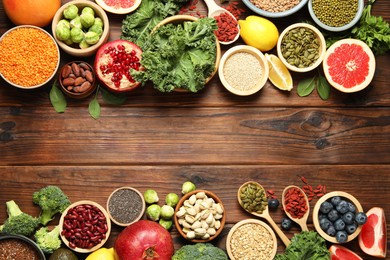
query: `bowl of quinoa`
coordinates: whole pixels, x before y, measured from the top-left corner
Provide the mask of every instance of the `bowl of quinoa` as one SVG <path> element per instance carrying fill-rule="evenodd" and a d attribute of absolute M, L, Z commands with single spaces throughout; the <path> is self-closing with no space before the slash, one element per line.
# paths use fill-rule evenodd
<path fill-rule="evenodd" d="M 274 18 L 286 17 L 295 13 L 305 6 L 309 0 L 243 0 L 243 2 L 249 9 L 258 14 L 265 17 Z"/>
<path fill-rule="evenodd" d="M 17 259 L 40 260 L 46 260 L 45 254 L 43 252 L 33 240 L 24 236 L 20 235 L 12 235 L 8 234 L 6 235 L 0 234 L 0 259 Z"/>
<path fill-rule="evenodd" d="M 18 88 L 25 89 L 33 89 L 41 87 L 48 83 L 56 73 L 58 69 L 60 61 L 60 52 L 57 44 L 51 35 L 44 30 L 38 27 L 30 25 L 22 25 L 13 28 L 4 33 L 0 39 L 0 75 L 9 84 Z"/>
<path fill-rule="evenodd" d="M 224 87 L 231 93 L 241 96 L 246 96 L 254 94 L 263 88 L 267 81 L 269 73 L 269 69 L 267 61 L 263 53 L 254 47 L 246 45 L 238 45 L 227 50 L 222 56 L 218 70 L 219 78 Z"/>

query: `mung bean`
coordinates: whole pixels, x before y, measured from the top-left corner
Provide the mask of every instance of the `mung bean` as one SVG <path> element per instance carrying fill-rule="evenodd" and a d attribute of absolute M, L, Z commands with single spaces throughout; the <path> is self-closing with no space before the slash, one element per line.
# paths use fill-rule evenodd
<path fill-rule="evenodd" d="M 326 25 L 333 27 L 340 27 L 345 25 L 351 22 L 354 18 L 357 12 L 358 8 L 358 0 L 313 0 L 312 3 L 313 11 L 319 20 Z"/>

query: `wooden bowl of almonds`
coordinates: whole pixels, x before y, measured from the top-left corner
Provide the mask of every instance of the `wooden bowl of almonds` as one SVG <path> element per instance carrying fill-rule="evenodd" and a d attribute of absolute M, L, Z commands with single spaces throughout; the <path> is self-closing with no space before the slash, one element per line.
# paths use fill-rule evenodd
<path fill-rule="evenodd" d="M 216 238 L 221 232 L 225 224 L 226 216 L 224 207 L 221 200 L 212 192 L 205 190 L 195 190 L 184 195 L 180 200 L 175 208 L 174 221 L 177 230 L 184 238 L 194 243 L 204 242 L 208 242 Z"/>

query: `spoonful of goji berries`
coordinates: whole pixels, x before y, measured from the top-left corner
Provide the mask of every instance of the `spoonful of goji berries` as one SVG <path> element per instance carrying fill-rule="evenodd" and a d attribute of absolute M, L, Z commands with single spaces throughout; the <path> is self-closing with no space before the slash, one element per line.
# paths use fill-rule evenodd
<path fill-rule="evenodd" d="M 239 25 L 236 18 L 232 13 L 216 4 L 213 0 L 204 0 L 208 8 L 208 17 L 216 19 L 218 29 L 215 33 L 217 38 L 221 44 L 227 45 L 233 43 L 238 39 L 240 34 L 240 30 Z"/>
<path fill-rule="evenodd" d="M 302 231 L 308 231 L 307 225 L 307 221 L 310 211 L 310 207 L 308 199 L 304 191 L 298 187 L 293 185 L 291 185 L 286 187 L 283 191 L 282 198 L 282 202 L 283 208 L 286 214 L 289 218 L 301 226 Z"/>

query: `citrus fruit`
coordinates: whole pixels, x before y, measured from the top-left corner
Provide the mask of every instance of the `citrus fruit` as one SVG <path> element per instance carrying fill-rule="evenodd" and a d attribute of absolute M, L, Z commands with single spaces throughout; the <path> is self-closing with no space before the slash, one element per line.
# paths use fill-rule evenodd
<path fill-rule="evenodd" d="M 140 5 L 141 1 L 142 0 L 96 0 L 96 3 L 108 12 L 114 13 L 117 14 L 125 14 L 129 13 L 133 11 Z"/>
<path fill-rule="evenodd" d="M 343 246 L 339 245 L 332 245 L 329 249 L 331 258 L 329 259 L 332 260 L 363 260 L 362 258 L 352 251 Z"/>
<path fill-rule="evenodd" d="M 238 21 L 240 28 L 240 35 L 246 44 L 256 48 L 263 52 L 268 51 L 272 49 L 276 46 L 278 40 L 279 34 L 277 27 L 270 20 L 254 15 L 250 15 L 244 20 L 240 20 Z"/>
<path fill-rule="evenodd" d="M 61 5 L 61 0 L 26 0 L 22 1 L 12 0 L 3 0 L 4 9 L 8 17 L 14 24 L 19 25 L 25 24 L 28 25 L 34 25 L 39 27 L 43 27 L 51 23 L 52 19 L 57 11 Z"/>
<path fill-rule="evenodd" d="M 287 68 L 276 55 L 270 54 L 264 54 L 267 59 L 269 67 L 269 75 L 268 77 L 272 84 L 276 87 L 281 90 L 291 91 L 293 87 L 293 82 L 292 77 L 288 69 Z"/>
<path fill-rule="evenodd" d="M 348 93 L 360 91 L 369 85 L 373 78 L 375 70 L 375 58 L 373 53 L 367 44 L 362 41 L 355 39 L 343 39 L 336 42 L 332 45 L 329 48 L 326 52 L 323 62 L 323 67 L 326 78 L 331 86 L 339 90 Z"/>
<path fill-rule="evenodd" d="M 366 213 L 367 217 L 367 221 L 362 227 L 361 233 L 359 235 L 359 245 L 363 252 L 367 253 L 366 254 L 380 258 L 386 258 L 387 246 L 387 236 L 386 223 L 385 216 L 383 208 L 377 207 L 373 207 Z"/>
<path fill-rule="evenodd" d="M 108 248 L 110 249 L 104 248 L 100 248 L 87 256 L 86 260 L 115 260 L 115 253 L 114 248 Z"/>

